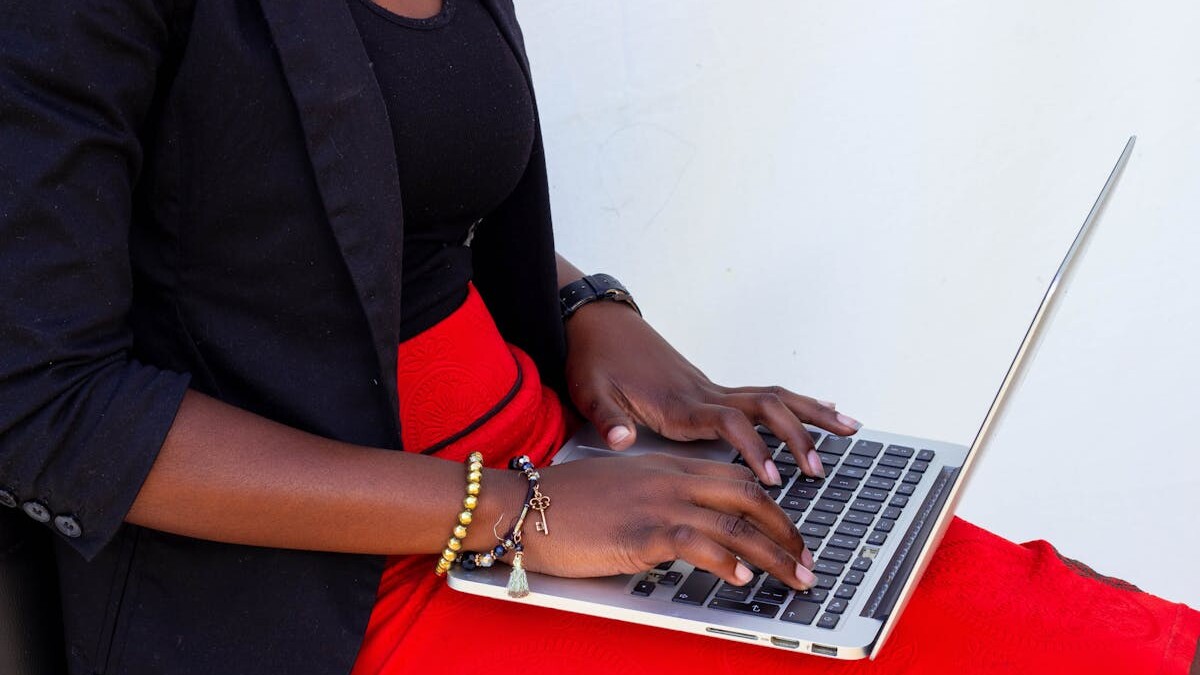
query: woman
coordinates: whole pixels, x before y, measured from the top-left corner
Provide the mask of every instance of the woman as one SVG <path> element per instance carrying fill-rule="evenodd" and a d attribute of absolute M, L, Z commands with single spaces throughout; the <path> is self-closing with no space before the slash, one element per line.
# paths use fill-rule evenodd
<path fill-rule="evenodd" d="M 522 552 L 528 570 L 578 576 L 642 570 L 681 557 L 738 584 L 746 575 L 735 554 L 800 590 L 812 583 L 811 558 L 789 520 L 753 487 L 780 477 L 753 425 L 762 422 L 791 445 L 801 471 L 820 473 L 801 421 L 849 435 L 859 424 L 818 400 L 771 388 L 724 388 L 710 382 L 623 303 L 593 301 L 562 322 L 557 292 L 582 274 L 554 253 L 542 147 L 519 29 L 508 0 L 270 0 L 227 2 L 132 0 L 75 4 L 16 0 L 0 8 L 0 81 L 3 291 L 0 333 L 0 501 L 55 530 L 72 673 L 388 673 L 516 667 L 563 673 L 615 665 L 614 645 L 631 648 L 628 669 L 652 673 L 692 663 L 822 670 L 842 665 L 454 594 L 432 572 L 465 498 L 462 458 L 478 449 L 488 465 L 463 550 L 484 551 L 496 543 L 490 527 L 522 508 L 525 477 L 502 467 L 519 453 L 541 462 L 568 431 L 568 400 L 618 448 L 629 446 L 639 421 L 675 438 L 726 438 L 752 469 L 640 458 L 583 461 L 541 471 L 552 531 Z M 957 524 L 942 550 L 992 561 L 978 574 L 1051 575 L 1075 601 L 1086 594 L 1106 601 L 1089 611 L 1058 612 L 1048 628 L 1074 636 L 1116 598 L 1126 605 L 1111 628 L 1061 642 L 1073 665 L 1184 669 L 1198 633 L 1196 612 L 1084 579 L 1054 560 Z M 970 648 L 913 647 L 939 614 L 999 608 L 996 594 L 969 590 L 980 578 L 967 565 L 936 564 L 880 667 L 979 665 Z M 562 645 L 600 632 L 614 639 L 590 643 L 606 660 L 574 659 Z M 1009 616 L 986 633 L 988 644 L 1034 635 Z M 1044 664 L 1054 648 L 1014 652 L 1008 665 Z M 1147 631 L 1133 647 L 1105 638 L 1132 625 Z"/>

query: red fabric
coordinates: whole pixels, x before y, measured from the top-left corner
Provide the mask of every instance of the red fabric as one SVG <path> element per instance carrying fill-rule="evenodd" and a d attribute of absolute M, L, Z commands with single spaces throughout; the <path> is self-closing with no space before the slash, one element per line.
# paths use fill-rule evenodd
<path fill-rule="evenodd" d="M 1200 614 L 1182 604 L 1174 604 L 1090 572 L 1086 567 L 1063 559 L 1043 540 L 1017 545 L 956 518 L 879 660 L 844 662 L 463 594 L 453 591 L 432 574 L 433 556 L 394 557 L 387 568 L 354 675 L 399 675 L 409 673 L 519 672 L 624 675 L 788 673 L 868 674 L 1009 673 L 1167 674 L 1187 672 L 1200 634 Z M 553 393 L 541 385 L 529 357 L 503 342 L 473 289 L 465 305 L 447 320 L 402 345 L 399 374 L 402 408 L 406 447 L 426 447 L 470 424 L 509 393 L 516 374 L 507 353 L 514 355 L 524 374 L 521 390 L 498 416 L 437 454 L 457 461 L 479 449 L 490 465 L 499 466 L 511 455 L 526 453 L 541 461 L 566 438 L 566 413 Z"/>

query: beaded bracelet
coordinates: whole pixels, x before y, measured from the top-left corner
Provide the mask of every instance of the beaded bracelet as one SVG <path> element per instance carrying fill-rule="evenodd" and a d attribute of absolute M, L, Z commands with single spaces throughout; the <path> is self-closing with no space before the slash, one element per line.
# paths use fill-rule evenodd
<path fill-rule="evenodd" d="M 539 481 L 540 475 L 535 469 L 529 457 L 524 455 L 513 459 L 510 463 L 510 468 L 523 471 L 529 484 L 524 502 L 520 513 L 513 525 L 504 536 L 498 536 L 498 543 L 493 549 L 485 553 L 471 553 L 460 556 L 460 565 L 468 571 L 478 567 L 490 567 L 510 550 L 515 552 L 507 588 L 508 596 L 516 598 L 526 597 L 529 593 L 527 575 L 523 566 L 523 526 L 530 510 L 539 511 L 541 522 L 537 523 L 535 529 L 545 535 L 549 534 L 545 511 L 550 505 L 550 498 L 541 493 Z"/>
<path fill-rule="evenodd" d="M 447 545 L 436 565 L 434 573 L 438 576 L 442 576 L 446 573 L 457 558 L 473 518 L 473 511 L 478 503 L 478 496 L 481 490 L 482 470 L 482 454 L 478 452 L 473 452 L 466 458 L 467 474 L 466 494 L 463 501 L 464 510 L 457 515 L 458 522 L 448 540 Z"/>

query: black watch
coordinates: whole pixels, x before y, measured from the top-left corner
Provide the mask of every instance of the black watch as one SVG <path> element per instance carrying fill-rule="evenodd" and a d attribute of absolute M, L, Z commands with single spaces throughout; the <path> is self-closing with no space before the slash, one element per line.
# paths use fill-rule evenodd
<path fill-rule="evenodd" d="M 593 301 L 600 300 L 608 300 L 625 303 L 631 307 L 641 316 L 640 309 L 627 289 L 615 278 L 606 274 L 597 274 L 586 276 L 561 288 L 559 292 L 562 317 L 564 322 L 580 308 Z"/>

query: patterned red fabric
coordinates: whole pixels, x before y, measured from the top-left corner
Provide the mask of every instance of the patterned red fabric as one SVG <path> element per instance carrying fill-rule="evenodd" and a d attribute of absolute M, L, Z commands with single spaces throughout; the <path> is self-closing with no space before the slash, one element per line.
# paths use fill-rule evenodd
<path fill-rule="evenodd" d="M 432 574 L 433 556 L 396 557 L 388 564 L 354 675 L 385 675 L 482 672 L 521 672 L 610 675 L 727 673 L 864 674 L 1016 673 L 1169 674 L 1187 672 L 1200 634 L 1200 613 L 1083 571 L 1077 563 L 1068 564 L 1043 540 L 1017 545 L 956 518 L 894 633 L 877 661 L 844 662 L 463 594 L 453 591 Z M 485 453 L 487 464 L 500 467 L 509 456 L 526 453 L 543 462 L 567 436 L 566 412 L 552 392 L 541 385 L 531 361 L 519 350 L 504 343 L 473 289 L 465 305 L 447 320 L 401 346 L 400 392 L 414 397 L 401 406 L 406 448 L 424 448 L 460 431 L 505 399 L 516 379 L 511 354 L 524 375 L 518 392 L 499 414 L 436 454 L 459 461 L 475 449 Z"/>

